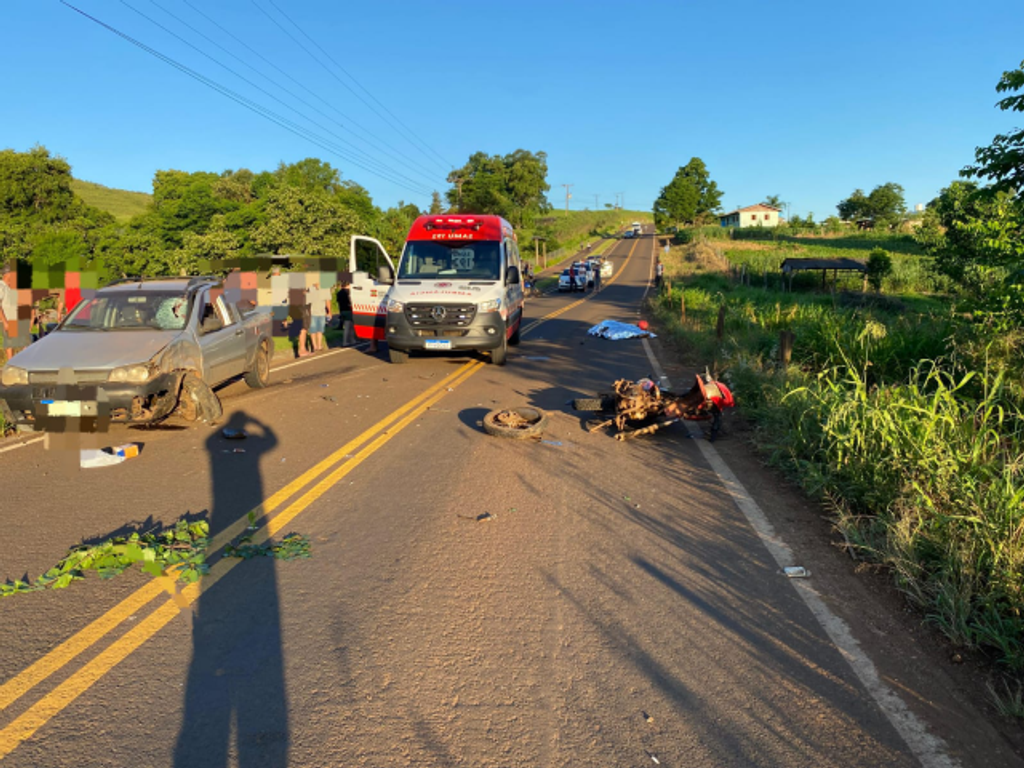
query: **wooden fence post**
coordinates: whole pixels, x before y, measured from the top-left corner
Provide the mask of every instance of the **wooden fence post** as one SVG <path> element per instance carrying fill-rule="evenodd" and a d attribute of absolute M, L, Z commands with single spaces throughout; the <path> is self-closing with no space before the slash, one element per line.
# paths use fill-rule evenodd
<path fill-rule="evenodd" d="M 681 308 L 680 323 L 685 326 L 686 318 L 686 311 L 685 294 L 685 290 L 681 292 Z"/>
<path fill-rule="evenodd" d="M 723 303 L 720 307 L 718 315 L 716 330 L 716 335 L 718 340 L 721 341 L 724 336 L 724 329 L 725 321 L 726 307 Z"/>
<path fill-rule="evenodd" d="M 795 340 L 795 334 L 791 331 L 788 330 L 780 332 L 779 345 L 779 360 L 781 364 L 788 366 L 790 363 L 793 345 Z"/>

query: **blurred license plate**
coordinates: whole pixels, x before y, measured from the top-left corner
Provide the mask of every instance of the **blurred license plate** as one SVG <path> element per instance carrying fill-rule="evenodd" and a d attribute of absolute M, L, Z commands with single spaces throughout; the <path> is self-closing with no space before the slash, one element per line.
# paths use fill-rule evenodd
<path fill-rule="evenodd" d="M 82 417 L 82 403 L 77 401 L 51 401 L 47 403 L 47 412 L 49 416 L 62 417 Z"/>
<path fill-rule="evenodd" d="M 452 347 L 450 340 L 425 340 L 425 348 L 428 350 L 450 350 Z"/>

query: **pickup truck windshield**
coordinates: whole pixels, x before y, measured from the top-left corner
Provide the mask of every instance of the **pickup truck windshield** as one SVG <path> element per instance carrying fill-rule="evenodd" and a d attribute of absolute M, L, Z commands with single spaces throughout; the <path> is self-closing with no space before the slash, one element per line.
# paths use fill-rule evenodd
<path fill-rule="evenodd" d="M 500 242 L 490 241 L 446 243 L 434 241 L 407 241 L 398 269 L 398 279 L 458 279 L 496 281 L 501 279 L 501 265 Z"/>
<path fill-rule="evenodd" d="M 81 303 L 65 321 L 62 330 L 130 330 L 134 329 L 163 330 L 182 330 L 187 320 L 188 302 L 187 296 L 179 292 L 153 291 L 138 291 L 117 291 L 98 294 L 90 300 Z"/>

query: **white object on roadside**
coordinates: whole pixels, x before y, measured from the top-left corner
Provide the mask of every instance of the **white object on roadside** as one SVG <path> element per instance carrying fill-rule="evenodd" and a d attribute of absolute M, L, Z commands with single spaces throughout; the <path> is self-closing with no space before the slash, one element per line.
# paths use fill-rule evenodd
<path fill-rule="evenodd" d="M 588 334 L 611 340 L 619 340 L 633 338 L 656 338 L 655 334 L 648 331 L 642 330 L 639 326 L 614 320 L 605 320 L 589 329 Z"/>
<path fill-rule="evenodd" d="M 80 468 L 93 468 L 116 465 L 125 461 L 127 459 L 122 455 L 115 455 L 99 449 L 82 449 L 80 452 Z"/>
<path fill-rule="evenodd" d="M 791 567 L 786 567 L 782 570 L 788 578 L 807 578 L 811 575 L 809 570 L 799 566 L 793 566 Z"/>

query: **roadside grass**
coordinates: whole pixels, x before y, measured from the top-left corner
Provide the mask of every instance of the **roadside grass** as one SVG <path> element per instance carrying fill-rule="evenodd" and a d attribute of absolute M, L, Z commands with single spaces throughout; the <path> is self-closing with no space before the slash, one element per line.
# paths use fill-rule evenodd
<path fill-rule="evenodd" d="M 119 221 L 125 221 L 144 212 L 152 202 L 152 195 L 144 193 L 110 188 L 90 182 L 78 179 L 72 179 L 71 188 L 85 203 L 91 206 L 110 213 Z"/>
<path fill-rule="evenodd" d="M 578 251 L 582 245 L 602 237 L 607 238 L 632 221 L 650 222 L 651 214 L 645 211 L 605 210 L 592 211 L 553 211 L 537 219 L 532 227 L 518 230 L 520 251 L 523 257 L 536 265 L 536 250 L 533 243 L 533 236 L 547 237 L 548 263 L 559 261 Z"/>
<path fill-rule="evenodd" d="M 828 503 L 834 523 L 858 558 L 886 565 L 898 587 L 926 618 L 957 646 L 983 650 L 1017 676 L 1024 671 L 1024 405 L 1019 355 L 1015 359 L 957 315 L 949 298 L 924 292 L 931 278 L 923 273 L 907 279 L 908 292 L 892 295 L 821 291 L 820 280 L 796 280 L 793 293 L 752 278 L 750 286 L 737 282 L 735 252 L 747 256 L 775 252 L 779 247 L 725 250 L 730 245 L 695 241 L 672 249 L 665 259 L 667 282 L 654 301 L 655 314 L 668 335 L 700 367 L 713 362 L 757 427 L 755 441 L 770 463 L 790 474 L 811 496 Z M 789 366 L 779 361 L 780 334 L 785 330 L 796 334 Z M 723 338 L 716 337 L 719 308 L 726 307 Z M 865 248 L 877 244 L 864 237 Z"/>

